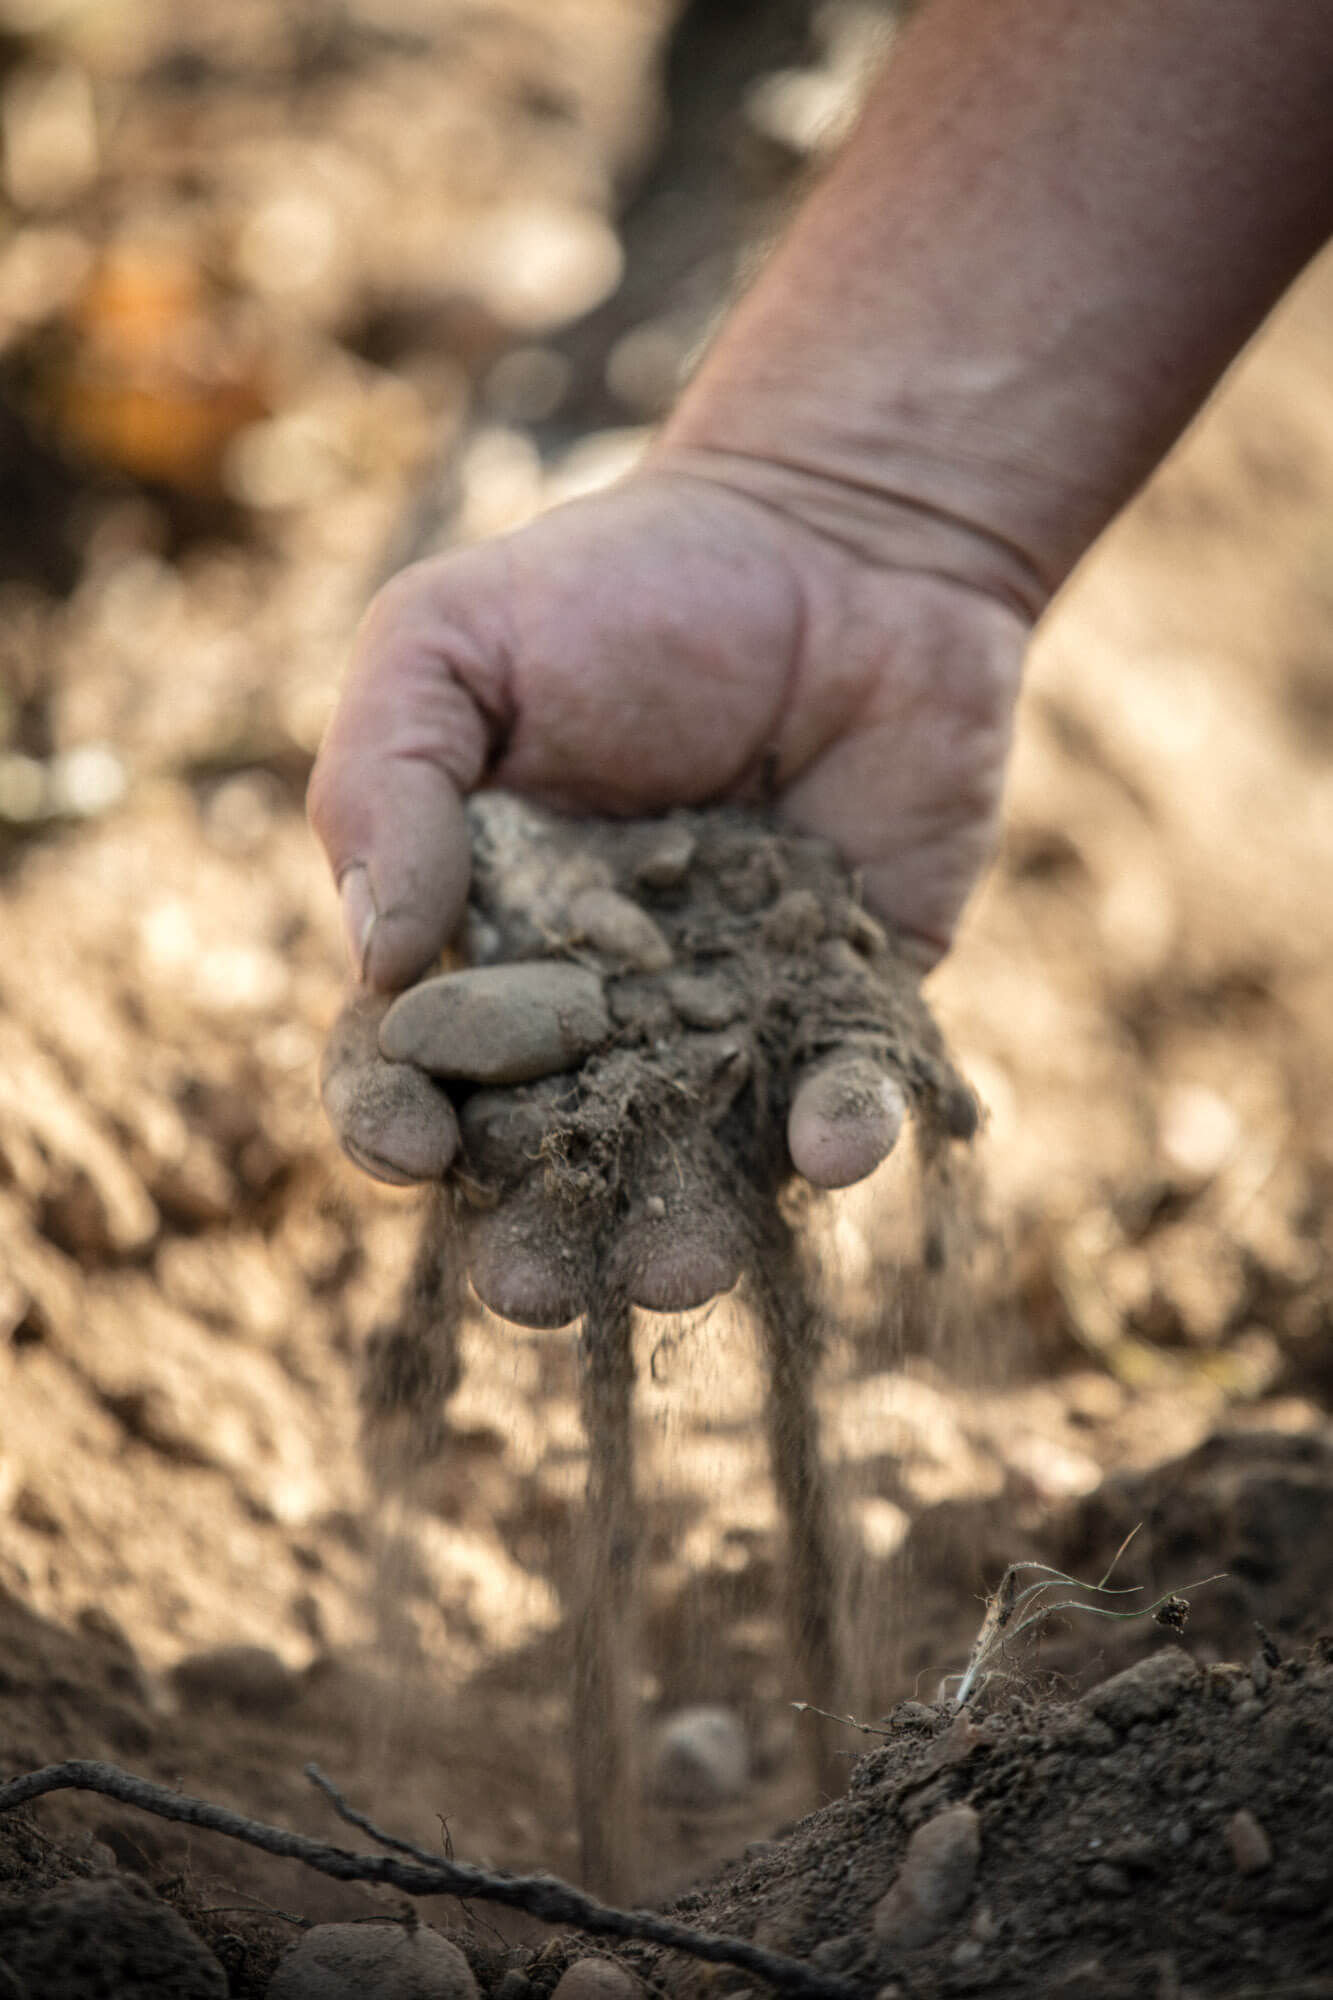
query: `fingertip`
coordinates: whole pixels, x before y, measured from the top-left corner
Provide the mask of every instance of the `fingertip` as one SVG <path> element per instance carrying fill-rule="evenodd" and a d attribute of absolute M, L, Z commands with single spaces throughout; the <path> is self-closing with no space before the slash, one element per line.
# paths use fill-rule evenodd
<path fill-rule="evenodd" d="M 645 1309 L 662 1313 L 692 1311 L 733 1288 L 739 1278 L 742 1260 L 738 1247 L 703 1228 L 686 1238 L 633 1245 L 627 1255 L 632 1274 L 628 1285 L 632 1302 Z"/>
<path fill-rule="evenodd" d="M 383 773 L 383 794 L 377 799 L 364 858 L 347 866 L 341 876 L 344 922 L 356 977 L 380 995 L 400 992 L 431 968 L 460 926 L 467 899 L 471 867 L 470 844 L 462 797 L 438 772 Z"/>
<path fill-rule="evenodd" d="M 586 1289 L 578 1264 L 545 1204 L 537 1196 L 519 1197 L 473 1219 L 468 1228 L 467 1250 L 470 1281 L 479 1298 L 492 1312 L 519 1325 L 551 1331 L 575 1320 L 586 1307 Z"/>
<path fill-rule="evenodd" d="M 448 1097 L 430 1078 L 412 1065 L 387 1062 L 379 1055 L 375 1038 L 382 1005 L 362 994 L 345 1009 L 329 1038 L 321 1067 L 320 1087 L 324 1108 L 344 1153 L 363 1171 L 385 1184 L 402 1186 L 443 1179 L 459 1148 L 458 1121 Z"/>
<path fill-rule="evenodd" d="M 813 1185 L 827 1189 L 845 1187 L 868 1177 L 892 1149 L 901 1131 L 907 1109 L 900 1088 L 872 1058 L 862 1055 L 834 1058 L 805 1076 L 796 1088 L 788 1119 L 788 1148 L 795 1169 Z"/>

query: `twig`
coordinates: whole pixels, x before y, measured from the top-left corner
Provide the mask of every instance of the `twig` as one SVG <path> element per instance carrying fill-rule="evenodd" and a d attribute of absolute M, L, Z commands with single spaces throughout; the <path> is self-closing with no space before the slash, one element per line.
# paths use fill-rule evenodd
<path fill-rule="evenodd" d="M 842 1724 L 862 1733 L 888 1739 L 893 1734 L 890 1730 L 862 1722 L 850 1714 L 845 1715 L 832 1712 L 805 1701 L 794 1701 L 789 1705 L 797 1712 L 814 1714 L 826 1720 Z"/>
<path fill-rule="evenodd" d="M 735 1964 L 783 1992 L 816 2000 L 863 2000 L 859 1987 L 737 1937 L 697 1931 L 651 1911 L 629 1911 L 605 1905 L 554 1876 L 504 1876 L 471 1864 L 443 1861 L 426 1850 L 386 1834 L 345 1802 L 330 1781 L 309 1765 L 306 1770 L 344 1818 L 396 1853 L 360 1854 L 328 1846 L 286 1829 L 249 1818 L 228 1808 L 178 1792 L 99 1760 L 71 1760 L 25 1773 L 0 1787 L 0 1813 L 62 1789 L 92 1791 L 167 1819 L 215 1832 L 340 1880 L 385 1883 L 411 1896 L 468 1896 L 518 1909 L 547 1923 L 572 1925 L 592 1934 L 657 1944 L 712 1963 Z"/>

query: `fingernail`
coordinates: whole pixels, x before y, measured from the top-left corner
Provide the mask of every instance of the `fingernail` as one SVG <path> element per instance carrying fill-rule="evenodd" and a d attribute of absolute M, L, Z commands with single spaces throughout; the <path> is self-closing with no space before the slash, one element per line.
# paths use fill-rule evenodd
<path fill-rule="evenodd" d="M 339 890 L 345 939 L 353 974 L 358 983 L 363 981 L 370 943 L 378 915 L 371 888 L 367 869 L 360 864 L 347 868 L 340 879 Z"/>

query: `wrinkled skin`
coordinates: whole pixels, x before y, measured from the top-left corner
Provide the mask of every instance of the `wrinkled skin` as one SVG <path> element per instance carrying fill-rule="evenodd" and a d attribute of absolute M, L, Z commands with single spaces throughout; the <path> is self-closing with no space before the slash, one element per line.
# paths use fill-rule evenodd
<path fill-rule="evenodd" d="M 694 474 L 659 467 L 549 514 L 515 535 L 419 564 L 396 577 L 372 604 L 359 633 L 347 685 L 311 778 L 310 813 L 340 888 L 361 1023 L 375 1018 L 375 1000 L 418 979 L 457 930 L 467 895 L 469 855 L 461 802 L 474 787 L 494 784 L 568 811 L 632 815 L 723 799 L 772 800 L 793 828 L 830 839 L 860 878 L 865 899 L 928 967 L 941 955 L 994 836 L 1026 624 L 1019 613 L 961 580 L 869 562 L 782 511 Z M 451 1109 L 437 1086 L 389 1074 L 367 1032 L 344 1028 L 325 1066 L 325 1103 L 347 1151 L 367 1170 L 397 1181 L 438 1177 L 458 1143 Z M 794 1166 L 817 1185 L 841 1186 L 870 1172 L 893 1143 L 901 1116 L 894 1083 L 860 1073 L 865 1059 L 849 1052 L 855 1088 L 831 1086 L 827 1063 L 797 1091 L 788 1128 Z M 713 1290 L 719 1260 L 703 1258 L 695 1284 L 674 1269 L 672 1297 Z M 519 1288 L 532 1314 L 543 1310 L 540 1252 Z M 376 1106 L 373 1132 L 359 1127 L 347 1108 L 370 1095 Z M 553 1266 L 548 1311 L 561 1305 Z"/>

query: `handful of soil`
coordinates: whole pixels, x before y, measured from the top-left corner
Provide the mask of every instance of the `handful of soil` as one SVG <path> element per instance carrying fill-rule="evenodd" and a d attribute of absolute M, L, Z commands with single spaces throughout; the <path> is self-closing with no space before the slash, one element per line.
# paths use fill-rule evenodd
<path fill-rule="evenodd" d="M 829 844 L 778 830 L 767 818 L 735 808 L 681 810 L 652 821 L 566 819 L 499 792 L 469 804 L 474 872 L 460 968 L 442 972 L 387 1003 L 358 1001 L 335 1029 L 324 1064 L 324 1101 L 347 1152 L 382 1178 L 447 1180 L 454 1189 L 473 1285 L 491 1308 L 518 1323 L 556 1327 L 576 1317 L 602 1285 L 650 1310 L 687 1310 L 734 1283 L 782 1189 L 796 1174 L 827 1188 L 862 1179 L 894 1145 L 909 1107 L 926 1151 L 975 1130 L 976 1110 L 919 995 L 916 968 L 860 904 L 854 883 Z"/>

